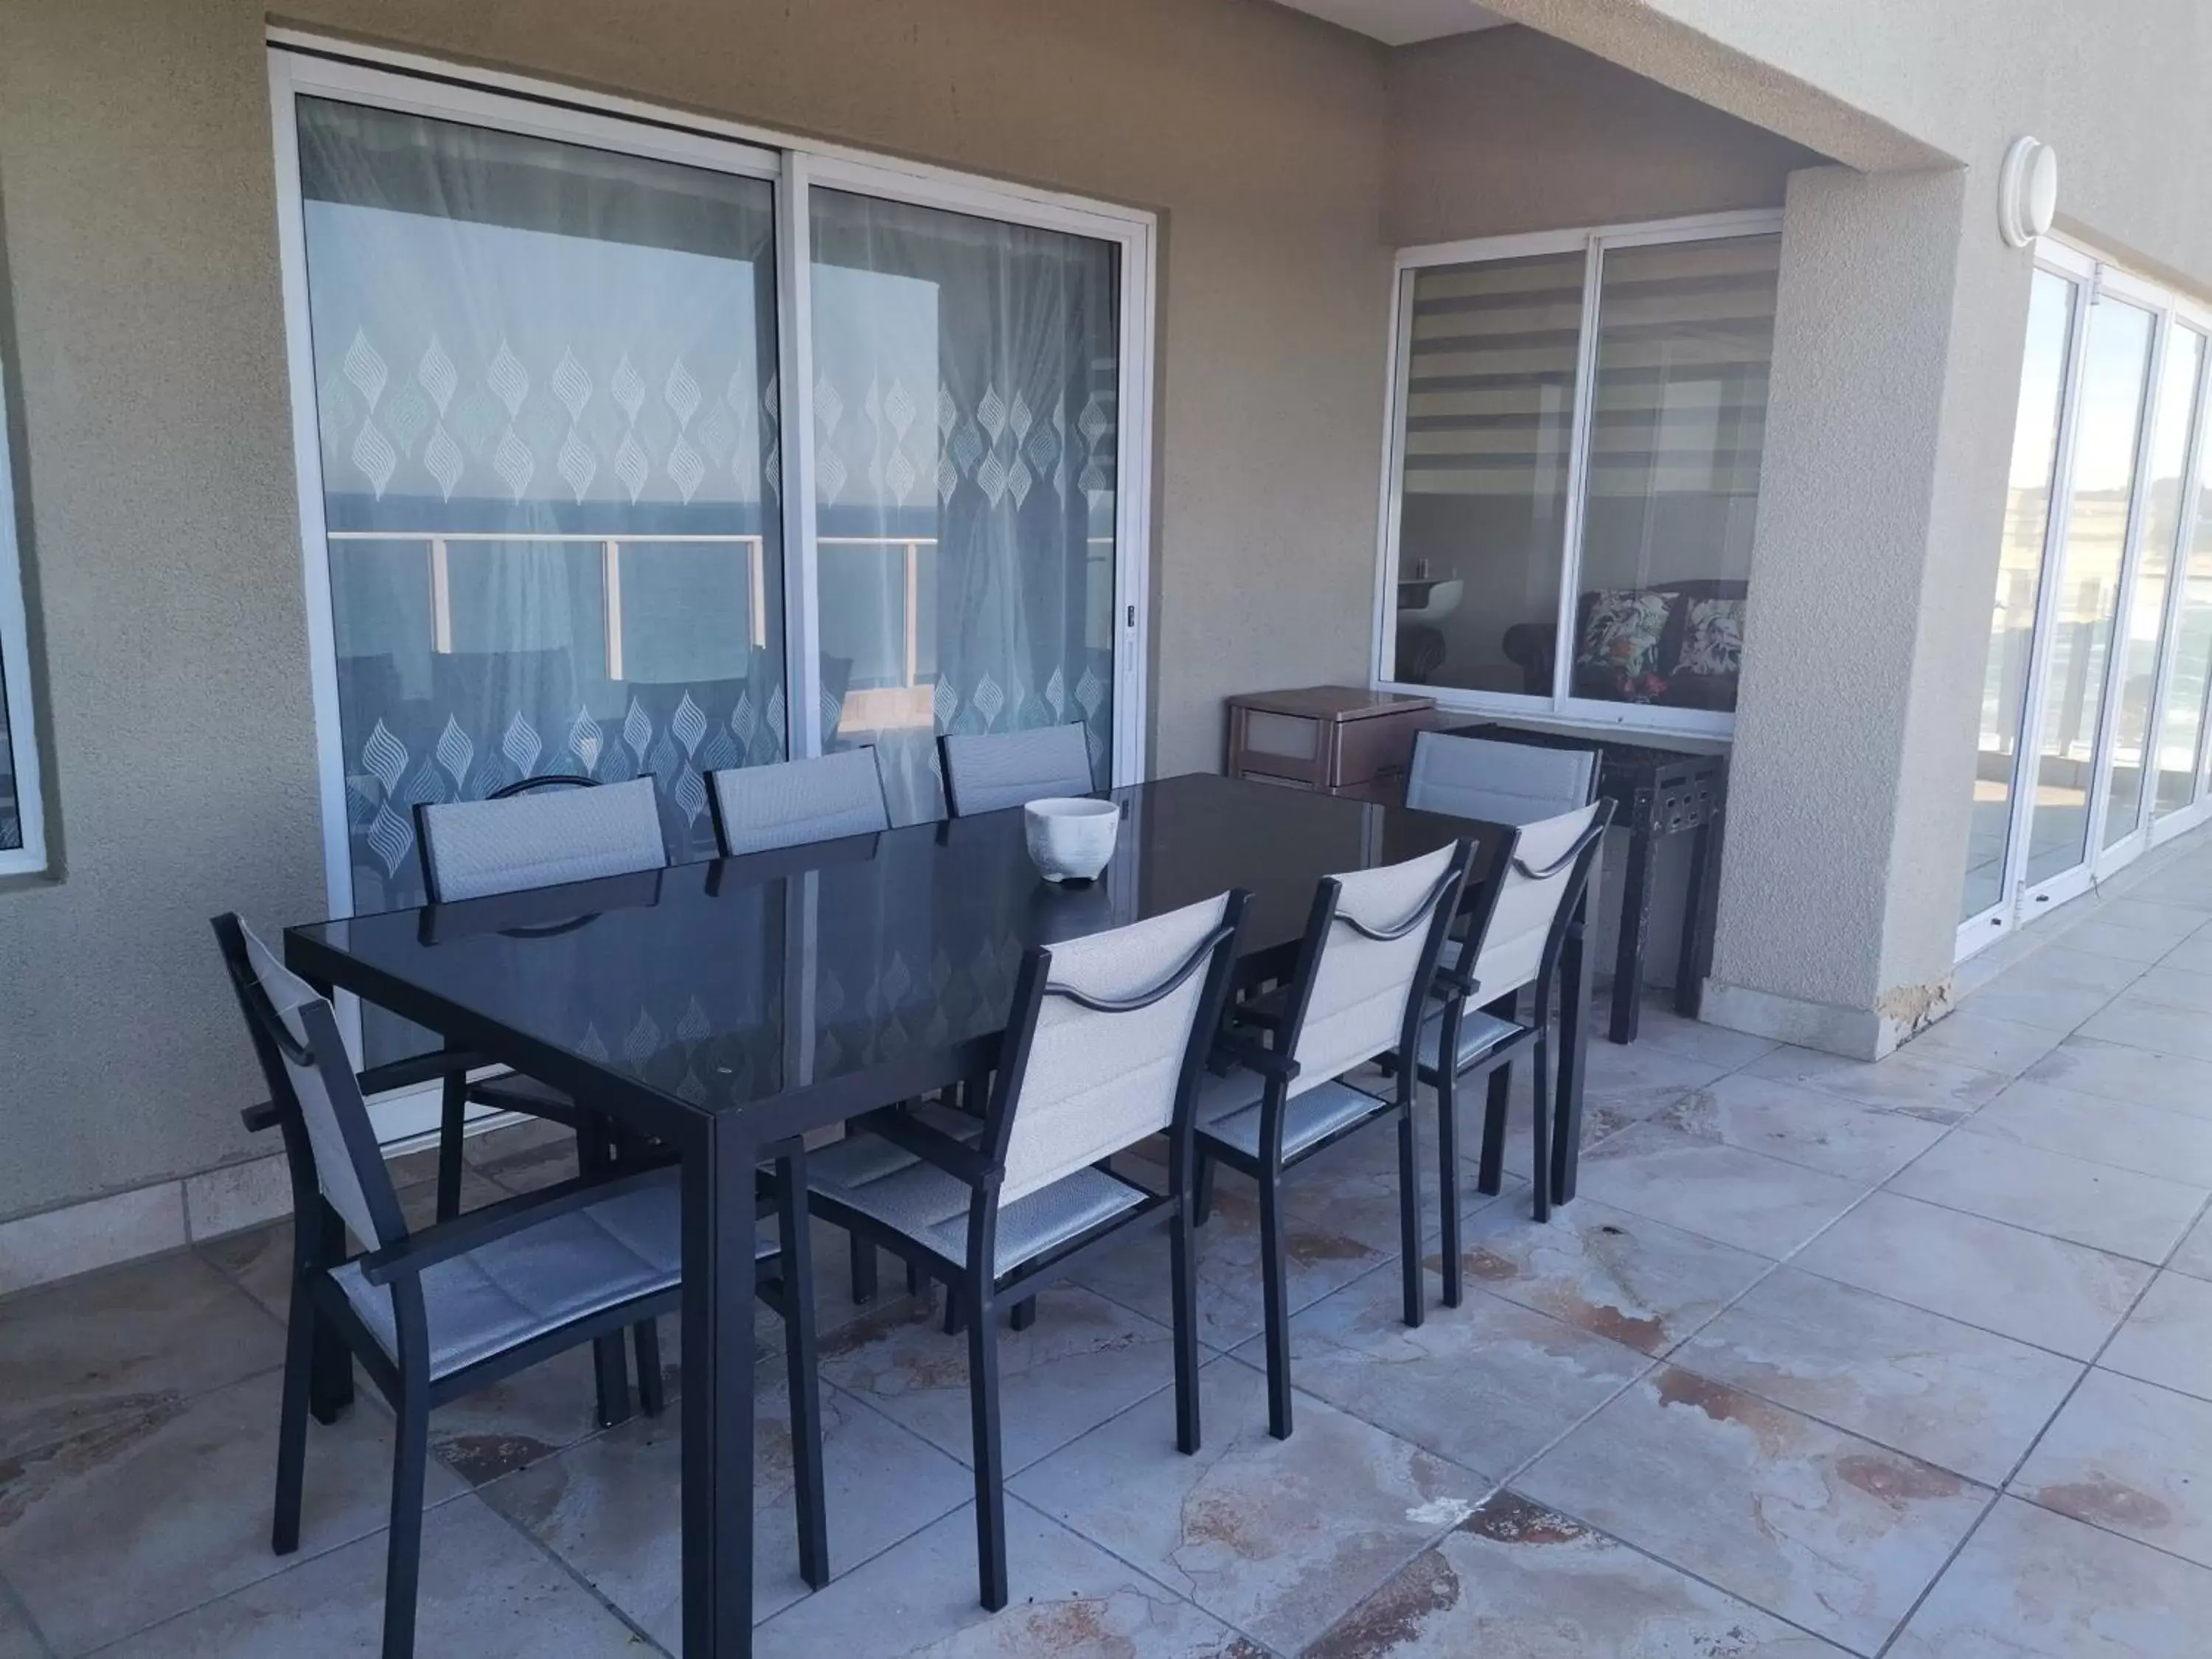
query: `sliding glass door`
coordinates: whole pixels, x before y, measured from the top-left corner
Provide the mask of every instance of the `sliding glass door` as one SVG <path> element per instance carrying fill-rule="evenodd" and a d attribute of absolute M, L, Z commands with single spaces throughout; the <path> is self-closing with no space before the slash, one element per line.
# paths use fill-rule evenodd
<path fill-rule="evenodd" d="M 2159 838 L 2204 816 L 2201 749 L 2206 680 L 2212 676 L 2212 556 L 2197 545 L 2203 502 L 2187 483 L 2203 465 L 2208 331 L 2172 297 L 2057 244 L 2043 245 L 2033 279 L 2006 518 L 1984 686 L 1960 930 L 1962 953 L 2080 891 Z"/>
<path fill-rule="evenodd" d="M 2077 298 L 2077 285 L 2057 272 L 2043 270 L 2033 279 L 1981 709 L 1962 919 L 1972 920 L 1992 910 L 2006 895 L 2020 793 L 2017 776 L 2057 461 L 2061 420 Z"/>
<path fill-rule="evenodd" d="M 873 744 L 899 823 L 941 816 L 936 735 L 1081 724 L 1101 786 L 1141 775 L 1143 517 L 1119 485 L 1144 471 L 1147 348 L 1124 337 L 1149 325 L 1150 221 L 960 180 L 746 143 L 542 100 L 520 99 L 277 50 L 271 60 L 331 909 L 353 914 L 421 902 L 416 806 L 487 796 L 526 778 L 653 779 L 672 861 L 713 855 L 708 773 Z M 372 1012 L 359 1034 L 368 1066 L 405 1058 L 423 1036 Z"/>
<path fill-rule="evenodd" d="M 935 734 L 1082 723 L 1097 778 L 1109 775 L 1113 731 L 1117 312 L 1115 248 L 1094 239 L 819 187 L 811 192 L 816 540 L 820 580 L 820 667 L 826 747 L 874 744 L 896 823 L 944 816 Z"/>

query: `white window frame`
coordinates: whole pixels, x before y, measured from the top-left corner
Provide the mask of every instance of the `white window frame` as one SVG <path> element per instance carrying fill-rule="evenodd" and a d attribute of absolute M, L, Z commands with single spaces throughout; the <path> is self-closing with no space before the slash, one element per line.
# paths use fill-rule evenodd
<path fill-rule="evenodd" d="M 2175 630 L 2185 589 L 2186 556 L 2193 528 L 2194 483 L 2212 436 L 2212 311 L 2138 275 L 2114 267 L 2087 246 L 2055 236 L 2038 240 L 2034 264 L 2072 283 L 2069 337 L 2051 487 L 2051 508 L 2039 559 L 2037 603 L 2008 820 L 2005 858 L 1999 899 L 1957 928 L 1956 955 L 1960 961 L 2088 891 L 2158 844 L 2212 819 L 2212 789 L 2206 770 L 2212 742 L 2212 719 L 2200 723 L 2191 801 L 2162 817 L 2154 816 L 2156 737 L 2164 722 L 2178 643 Z M 2088 789 L 2088 817 L 2083 860 L 2032 887 L 2025 883 L 2033 790 L 2021 787 L 2020 768 L 2039 754 L 2058 592 L 2056 580 L 2070 514 L 2082 381 L 2094 307 L 2106 297 L 2151 313 L 2154 333 L 2145 381 L 2123 561 Z M 2105 844 L 2127 625 L 2141 574 L 2148 527 L 2156 404 L 2167 352 L 2177 326 L 2204 337 L 2184 455 L 2184 495 L 2177 520 L 2148 720 L 2149 744 L 2134 825 L 2108 848 Z"/>
<path fill-rule="evenodd" d="M 0 374 L 0 691 L 4 691 L 8 742 L 12 757 L 21 846 L 0 851 L 0 876 L 40 874 L 47 869 L 45 811 L 38 741 L 37 710 L 32 690 L 27 616 L 18 542 L 4 373 Z"/>
<path fill-rule="evenodd" d="M 1117 248 L 1119 366 L 1115 547 L 1115 705 L 1110 781 L 1117 787 L 1142 780 L 1147 767 L 1149 605 L 1157 216 L 1148 211 L 1021 186 L 517 75 L 465 68 L 419 54 L 337 43 L 293 29 L 267 31 L 281 258 L 328 900 L 331 915 L 350 915 L 354 902 L 345 814 L 344 770 L 309 315 L 296 110 L 299 95 L 324 96 L 767 179 L 775 185 L 786 659 L 788 752 L 796 758 L 821 753 L 809 249 L 807 192 L 815 185 L 1089 237 Z M 388 1143 L 435 1130 L 437 1097 L 434 1087 L 395 1092 L 377 1103 L 379 1132 Z M 356 1000 L 339 998 L 340 1027 L 358 1063 L 361 1027 Z"/>
<path fill-rule="evenodd" d="M 1443 709 L 1578 728 L 1729 739 L 1735 728 L 1734 711 L 1686 709 L 1571 696 L 1575 599 L 1581 590 L 1582 535 L 1603 256 L 1608 250 L 1780 234 L 1783 211 L 1772 208 L 1425 245 L 1400 250 L 1395 256 L 1389 321 L 1382 471 L 1376 536 L 1370 684 L 1379 690 L 1433 697 Z M 1548 697 L 1395 680 L 1395 611 L 1413 276 L 1421 269 L 1576 252 L 1584 257 L 1583 287 L 1562 526 L 1563 544 L 1553 687 Z"/>

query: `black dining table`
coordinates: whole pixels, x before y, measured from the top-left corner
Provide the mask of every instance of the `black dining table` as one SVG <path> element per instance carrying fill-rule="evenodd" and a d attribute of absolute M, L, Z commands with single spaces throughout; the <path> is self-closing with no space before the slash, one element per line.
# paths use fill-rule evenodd
<path fill-rule="evenodd" d="M 1420 855 L 1459 836 L 1481 842 L 1499 826 L 1206 775 L 1189 775 L 1111 791 L 1123 817 L 1112 864 L 1088 887 L 1058 887 L 1042 879 L 1027 856 L 1019 809 L 536 891 L 295 927 L 284 933 L 287 963 L 312 982 L 354 993 L 464 1048 L 564 1090 L 630 1134 L 659 1139 L 680 1159 L 683 1224 L 682 1566 L 684 1654 L 729 1659 L 751 1651 L 755 1167 L 811 1130 L 982 1076 L 992 1066 L 1024 950 L 1134 921 L 1241 886 L 1252 894 L 1239 939 L 1239 981 L 1256 985 L 1289 972 L 1318 878 Z M 1589 965 L 1576 928 L 1565 960 L 1554 1199 L 1573 1196 Z"/>

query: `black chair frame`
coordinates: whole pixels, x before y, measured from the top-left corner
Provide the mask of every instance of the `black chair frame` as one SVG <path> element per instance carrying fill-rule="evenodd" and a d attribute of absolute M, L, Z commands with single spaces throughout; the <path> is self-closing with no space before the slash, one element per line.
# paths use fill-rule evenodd
<path fill-rule="evenodd" d="M 1428 928 L 1412 986 L 1431 984 L 1471 856 L 1469 845 L 1457 842 L 1443 873 L 1411 915 L 1395 927 L 1380 932 L 1340 911 L 1341 885 L 1331 877 L 1318 884 L 1294 969 L 1267 1028 L 1275 1042 L 1269 1048 L 1247 1032 L 1229 1030 L 1217 1041 L 1218 1057 L 1249 1067 L 1264 1079 L 1258 1155 L 1255 1158 L 1218 1140 L 1199 1140 L 1195 1207 L 1200 1225 L 1210 1215 L 1215 1164 L 1222 1164 L 1251 1178 L 1258 1187 L 1270 1433 L 1280 1440 L 1292 1433 L 1286 1245 L 1283 1221 L 1283 1175 L 1382 1118 L 1398 1123 L 1403 1316 L 1410 1328 L 1423 1323 L 1425 1297 L 1421 1280 L 1419 1170 L 1410 1068 L 1425 1010 L 1422 995 L 1411 994 L 1395 1049 L 1397 1080 L 1388 1097 L 1376 1097 L 1375 1108 L 1285 1157 L 1283 1140 L 1290 1084 L 1301 1074 L 1294 1055 L 1324 946 L 1333 927 L 1342 926 L 1373 941 L 1399 939 L 1422 927 Z"/>
<path fill-rule="evenodd" d="M 375 1229 L 396 1243 L 349 1255 L 344 1224 L 321 1193 L 307 1129 L 283 1062 L 318 1070 L 334 1099 L 356 1085 L 330 1006 L 315 1001 L 297 1011 L 307 1041 L 296 1041 L 252 972 L 236 915 L 216 917 L 213 927 L 273 1102 L 292 1187 L 295 1221 L 271 1550 L 281 1557 L 299 1547 L 307 1417 L 330 1425 L 354 1400 L 356 1364 L 392 1407 L 397 1425 L 381 1659 L 407 1659 L 413 1653 L 430 1412 L 586 1341 L 618 1339 L 622 1329 L 678 1309 L 681 1285 L 616 1303 L 479 1361 L 432 1379 L 422 1272 L 556 1217 L 618 1196 L 661 1177 L 659 1169 L 605 1169 L 410 1233 L 388 1188 L 362 1184 Z M 780 1253 L 756 1261 L 756 1290 L 786 1322 L 801 1575 L 816 1589 L 830 1580 L 808 1231 L 803 1206 L 804 1152 L 797 1141 L 778 1147 L 778 1174 L 764 1192 L 780 1216 Z M 331 1274 L 349 1261 L 392 1295 L 399 1358 L 388 1356 Z M 339 1119 L 356 1168 L 381 1161 L 365 1119 Z"/>
<path fill-rule="evenodd" d="M 1234 940 L 1249 896 L 1240 890 L 1230 893 L 1224 919 L 1170 975 L 1135 997 L 1109 1005 L 1050 982 L 1048 952 L 1033 946 L 1021 963 L 980 1138 L 974 1146 L 944 1134 L 895 1108 L 856 1121 L 971 1188 L 964 1261 L 956 1262 L 906 1234 L 817 1191 L 809 1195 L 815 1213 L 902 1259 L 915 1273 L 941 1281 L 957 1301 L 968 1341 L 981 1601 L 993 1612 L 1005 1607 L 1008 1595 L 996 1311 L 1001 1305 L 1024 1306 L 1047 1285 L 1083 1269 L 1133 1233 L 1169 1228 L 1177 1447 L 1186 1455 L 1200 1446 L 1194 1203 L 1194 1102 L 1210 1034 L 1219 1024 L 1233 966 Z M 1044 999 L 1060 996 L 1097 1012 L 1133 1012 L 1165 998 L 1201 969 L 1206 974 L 1170 1129 L 1166 1189 L 1002 1275 L 994 1272 L 999 1197 L 1018 1100 L 1017 1094 Z"/>
<path fill-rule="evenodd" d="M 1611 802 L 1601 801 L 1586 830 L 1559 857 L 1542 868 L 1530 867 L 1518 854 L 1518 834 L 1502 839 L 1491 855 L 1481 890 L 1473 902 L 1456 963 L 1438 969 L 1435 981 L 1443 995 L 1437 1066 L 1416 1066 L 1417 1079 L 1435 1090 L 1437 1103 L 1443 1302 L 1455 1308 L 1464 1300 L 1456 1104 L 1459 1079 L 1486 1079 L 1486 1113 L 1478 1171 L 1478 1191 L 1492 1195 L 1502 1191 L 1504 1152 L 1510 1103 L 1512 1065 L 1524 1051 L 1532 1051 L 1533 1215 L 1538 1222 L 1548 1222 L 1566 1134 L 1567 1103 L 1548 1100 L 1555 1026 L 1554 1008 L 1564 945 L 1578 916 L 1591 872 L 1611 817 Z M 1485 1001 L 1473 974 L 1508 872 L 1537 881 L 1568 872 L 1567 884 L 1542 949 L 1528 1023 L 1518 1020 L 1519 987 Z M 1454 1066 L 1465 1011 L 1470 1004 L 1520 1028 L 1462 1066 Z"/>

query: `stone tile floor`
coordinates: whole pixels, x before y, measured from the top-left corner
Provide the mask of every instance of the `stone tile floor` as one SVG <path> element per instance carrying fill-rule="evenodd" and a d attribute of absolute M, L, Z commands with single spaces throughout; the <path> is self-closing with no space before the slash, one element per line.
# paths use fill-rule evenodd
<path fill-rule="evenodd" d="M 1518 1182 L 1494 1202 L 1468 1191 L 1468 1305 L 1400 1323 L 1389 1135 L 1370 1133 L 1299 1172 L 1292 1212 L 1297 1434 L 1282 1443 L 1265 1433 L 1251 1204 L 1229 1181 L 1202 1247 L 1204 1452 L 1173 1452 L 1163 1242 L 1145 1240 L 1046 1297 L 1036 1325 L 1004 1340 L 1013 1606 L 994 1620 L 975 1604 L 963 1350 L 902 1296 L 853 1307 L 837 1242 L 818 1250 L 834 1583 L 805 1595 L 791 1533 L 787 1405 L 774 1358 L 760 1372 L 758 1649 L 772 1656 L 1496 1656 L 2146 1659 L 2204 1654 L 2212 1615 L 2212 845 L 2168 849 L 2130 891 L 1969 965 L 1961 1010 L 1888 1060 L 1863 1066 L 1681 1022 L 1655 1005 L 1638 1046 L 1593 1053 L 1583 1197 L 1539 1228 Z M 369 1393 L 338 1427 L 311 1431 L 304 1547 L 284 1562 L 266 1553 L 286 1237 L 281 1225 L 0 1302 L 0 1659 L 369 1653 L 379 1619 L 390 1420 Z M 424 1656 L 650 1656 L 676 1640 L 678 1446 L 671 1418 L 594 1432 L 588 1364 L 576 1353 L 438 1414 L 421 1614 Z M 566 1141 L 515 1129 L 471 1143 L 474 1201 L 565 1174 Z M 411 1206 L 428 1204 L 421 1160 L 401 1161 Z"/>

